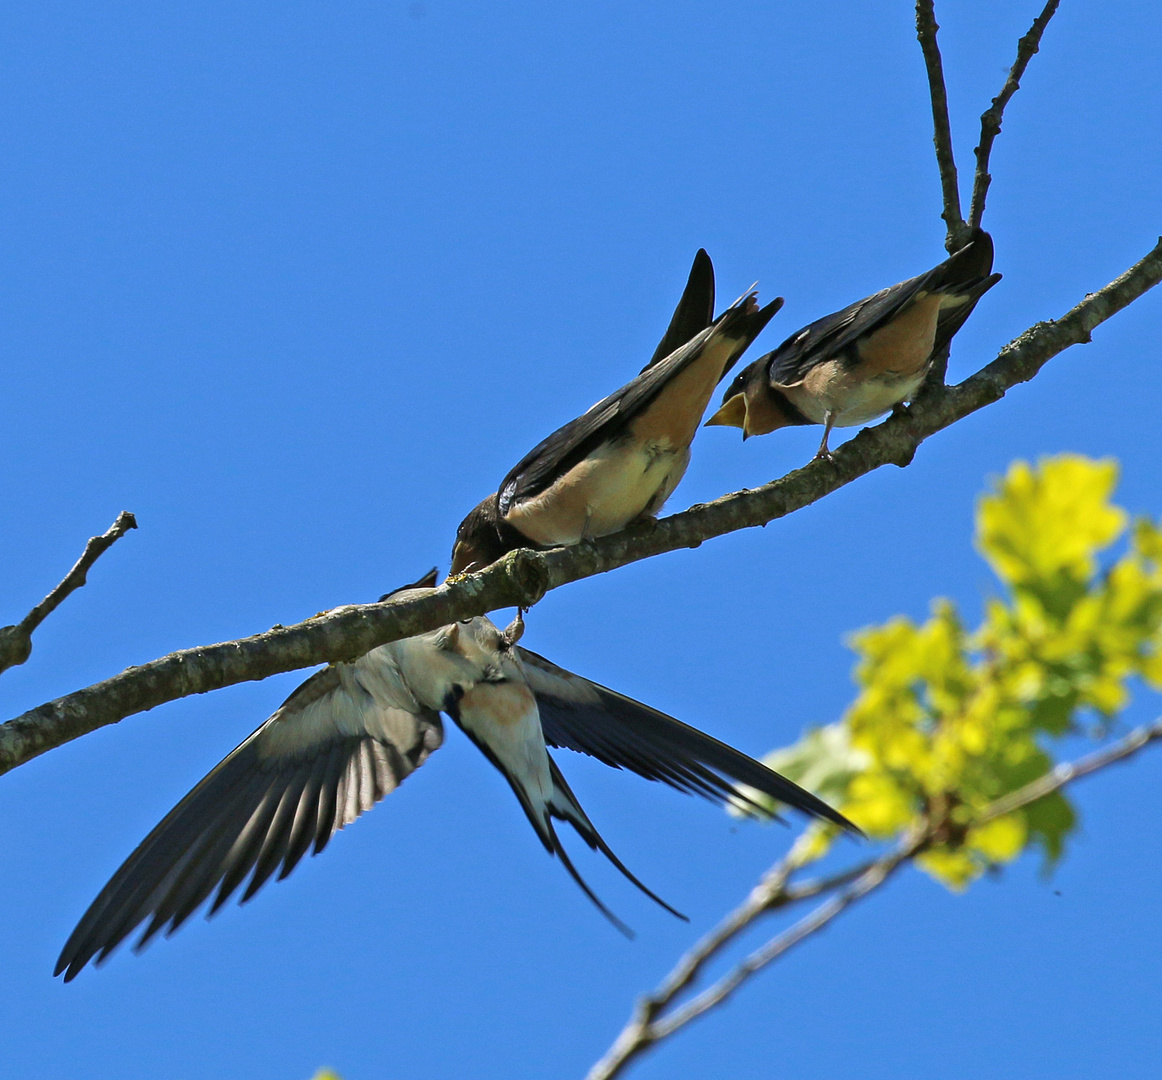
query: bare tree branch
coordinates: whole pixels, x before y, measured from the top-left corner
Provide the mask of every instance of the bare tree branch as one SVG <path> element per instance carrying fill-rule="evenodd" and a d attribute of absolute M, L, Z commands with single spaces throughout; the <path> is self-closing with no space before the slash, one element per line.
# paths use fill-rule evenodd
<path fill-rule="evenodd" d="M 609 1051 L 588 1075 L 587 1080 L 595 1080 L 614 1075 L 666 1034 L 672 1019 L 658 1020 L 664 1010 L 697 981 L 708 964 L 741 933 L 763 915 L 836 889 L 857 879 L 875 868 L 879 860 L 868 860 L 833 876 L 792 884 L 788 881 L 801 864 L 792 853 L 774 865 L 751 891 L 746 900 L 685 954 L 655 992 L 640 999 L 631 1020 Z"/>
<path fill-rule="evenodd" d="M 951 252 L 960 248 L 966 241 L 969 230 L 962 216 L 957 171 L 954 157 L 942 60 L 937 41 L 938 26 L 934 12 L 934 0 L 916 0 L 916 31 L 926 65 L 933 122 L 933 139 L 942 188 L 943 208 L 941 216 L 947 225 L 946 249 Z"/>
<path fill-rule="evenodd" d="M 129 530 L 138 528 L 133 514 L 123 511 L 109 529 L 102 536 L 90 538 L 80 558 L 61 582 L 18 624 L 0 627 L 0 673 L 11 667 L 22 664 L 30 657 L 32 646 L 31 635 L 46 618 L 73 592 L 86 584 L 87 573 L 101 555 Z"/>
<path fill-rule="evenodd" d="M 850 906 L 879 888 L 902 866 L 929 847 L 946 822 L 921 820 L 888 854 L 835 875 L 795 885 L 789 879 L 799 866 L 792 855 L 782 860 L 768 872 L 744 902 L 682 958 L 656 991 L 640 1000 L 631 1019 L 606 1054 L 587 1075 L 586 1080 L 612 1080 L 652 1046 L 725 1001 L 752 976 L 827 925 Z M 982 824 L 1031 804 L 1075 781 L 1134 755 L 1150 743 L 1162 739 L 1162 719 L 1134 730 L 1122 739 L 1075 762 L 1061 764 L 1042 777 L 997 800 L 974 815 L 972 825 Z M 763 945 L 703 992 L 664 1016 L 666 1009 L 694 983 L 700 973 L 761 916 L 806 898 L 840 889 L 807 916 Z"/>
<path fill-rule="evenodd" d="M 1162 718 L 1151 724 L 1136 728 L 1123 738 L 1075 762 L 1059 764 L 1044 776 L 993 802 L 973 817 L 973 825 L 983 824 L 1028 805 L 1057 791 L 1076 780 L 1131 757 L 1151 742 L 1162 739 Z"/>
<path fill-rule="evenodd" d="M 993 99 L 990 108 L 982 114 L 980 144 L 975 148 L 976 164 L 970 208 L 970 227 L 980 227 L 991 177 L 988 171 L 992 145 L 1001 130 L 1001 123 L 1005 107 L 1019 87 L 1019 81 L 1032 57 L 1038 52 L 1041 37 L 1059 5 L 1059 0 L 1048 0 L 1044 8 L 1034 21 L 1029 31 L 1019 40 L 1016 58 L 999 95 Z"/>
<path fill-rule="evenodd" d="M 330 661 L 351 660 L 379 645 L 461 619 L 512 606 L 530 607 L 548 590 L 672 550 L 698 547 L 708 539 L 744 528 L 763 526 L 812 503 L 884 464 L 908 465 L 923 439 L 1003 397 L 1009 388 L 1033 378 L 1046 362 L 1073 344 L 1088 342 L 1093 329 L 1162 281 L 1162 240 L 1149 254 L 1111 283 L 1088 296 L 1058 320 L 1036 324 L 1004 347 L 992 362 L 957 386 L 932 388 L 919 402 L 875 427 L 864 430 L 834 452 L 833 461 L 817 461 L 757 489 L 739 492 L 603 539 L 545 552 L 516 551 L 479 573 L 446 583 L 428 597 L 338 608 L 322 616 L 243 639 L 176 652 L 33 709 L 0 726 L 0 773 L 95 729 L 172 700 Z"/>
<path fill-rule="evenodd" d="M 727 1000 L 746 980 L 821 929 L 855 902 L 862 899 L 885 883 L 894 873 L 927 845 L 929 840 L 926 830 L 922 829 L 907 838 L 889 854 L 876 861 L 851 884 L 826 901 L 804 918 L 751 954 L 731 971 L 702 993 L 655 1024 L 655 1041 L 668 1036 L 699 1016 Z"/>

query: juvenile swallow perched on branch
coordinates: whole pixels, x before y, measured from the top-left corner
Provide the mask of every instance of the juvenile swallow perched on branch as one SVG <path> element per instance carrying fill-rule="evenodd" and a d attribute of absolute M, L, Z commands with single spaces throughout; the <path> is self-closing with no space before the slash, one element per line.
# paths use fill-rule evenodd
<path fill-rule="evenodd" d="M 993 247 L 989 234 L 977 228 L 966 246 L 926 273 L 883 290 L 799 330 L 773 351 L 743 369 L 725 392 L 721 406 L 706 424 L 741 427 L 744 439 L 790 425 L 823 424 L 824 434 L 816 457 L 829 458 L 828 439 L 833 427 L 859 426 L 911 399 L 923 382 L 934 358 L 945 350 L 982 295 L 1002 278 L 992 273 Z"/>
<path fill-rule="evenodd" d="M 284 879 L 310 849 L 320 853 L 333 835 L 392 791 L 443 742 L 442 712 L 448 713 L 507 780 L 545 849 L 558 858 L 582 890 L 615 925 L 626 930 L 579 875 L 557 835 L 553 821 L 568 822 L 591 849 L 599 850 L 629 881 L 670 912 L 679 914 L 636 879 L 605 843 L 567 785 L 545 745 L 576 749 L 608 764 L 720 802 L 747 800 L 732 781 L 755 788 L 793 807 L 851 828 L 846 819 L 814 796 L 740 752 L 649 707 L 605 689 L 515 646 L 523 627 L 519 620 L 502 632 L 486 618 L 475 618 L 377 648 L 354 662 L 330 665 L 304 682 L 273 715 L 194 787 L 130 855 L 85 913 L 61 953 L 55 972 L 70 980 L 94 957 L 98 963 L 148 919 L 137 949 L 162 930 L 169 936 L 208 899 L 212 915 L 247 881 L 240 902 L 248 901 L 275 872 Z M 431 588 L 434 572 L 411 588 Z"/>
<path fill-rule="evenodd" d="M 630 382 L 542 441 L 509 472 L 496 493 L 483 500 L 458 526 L 450 574 L 478 571 L 515 548 L 568 545 L 620 531 L 634 521 L 657 513 L 680 481 L 689 462 L 689 447 L 715 387 L 783 304 L 781 297 L 761 309 L 751 291 L 712 321 L 714 290 L 713 267 L 705 251 L 697 252 L 685 291 L 665 336 L 648 365 Z"/>

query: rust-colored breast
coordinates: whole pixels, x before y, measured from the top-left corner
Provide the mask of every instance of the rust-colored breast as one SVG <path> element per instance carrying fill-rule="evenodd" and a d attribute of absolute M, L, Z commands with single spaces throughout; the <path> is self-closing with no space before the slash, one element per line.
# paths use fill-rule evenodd
<path fill-rule="evenodd" d="M 507 727 L 517 725 L 536 704 L 528 685 L 513 681 L 498 683 L 480 683 L 468 690 L 459 704 L 462 711 L 471 713 L 478 718 L 484 718 L 501 727 Z"/>

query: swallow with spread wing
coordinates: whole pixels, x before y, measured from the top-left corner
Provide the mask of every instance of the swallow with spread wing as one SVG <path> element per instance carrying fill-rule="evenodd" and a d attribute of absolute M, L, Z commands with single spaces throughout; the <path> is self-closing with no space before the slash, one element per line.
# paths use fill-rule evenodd
<path fill-rule="evenodd" d="M 691 443 L 715 387 L 784 303 L 780 297 L 761 309 L 752 290 L 713 321 L 714 275 L 708 254 L 698 251 L 685 290 L 666 333 L 650 362 L 635 379 L 538 444 L 506 476 L 497 492 L 480 503 L 459 526 L 452 555 L 451 574 L 478 571 L 514 548 L 568 545 L 617 532 L 633 522 L 656 514 L 681 480 L 689 461 Z"/>
<path fill-rule="evenodd" d="M 92 959 L 99 963 L 148 919 L 137 949 L 161 931 L 171 935 L 205 901 L 214 914 L 248 879 L 239 902 L 248 901 L 275 872 L 284 879 L 311 848 L 317 855 L 337 832 L 391 792 L 443 742 L 442 711 L 450 715 L 507 780 L 547 852 L 558 857 L 581 889 L 616 926 L 628 932 L 582 879 L 559 840 L 553 821 L 564 821 L 643 892 L 676 916 L 677 912 L 644 886 L 620 861 L 597 832 L 548 753 L 546 745 L 584 752 L 607 764 L 718 801 L 750 802 L 734 783 L 747 785 L 805 812 L 852 829 L 846 819 L 816 797 L 742 753 L 666 715 L 573 674 L 517 646 L 521 621 L 500 632 L 487 618 L 476 618 L 377 648 L 352 663 L 333 664 L 312 676 L 261 726 L 194 787 L 130 855 L 86 911 L 63 949 L 54 972 L 71 981 Z M 434 572 L 411 589 L 432 587 Z"/>
<path fill-rule="evenodd" d="M 923 382 L 934 358 L 943 352 L 982 296 L 1002 277 L 992 273 L 993 247 L 990 235 L 977 228 L 967 245 L 926 273 L 883 290 L 799 330 L 775 350 L 741 370 L 724 394 L 722 405 L 706 424 L 742 428 L 744 439 L 790 425 L 823 424 L 824 434 L 816 457 L 829 458 L 828 440 L 832 427 L 860 426 L 911 399 Z"/>

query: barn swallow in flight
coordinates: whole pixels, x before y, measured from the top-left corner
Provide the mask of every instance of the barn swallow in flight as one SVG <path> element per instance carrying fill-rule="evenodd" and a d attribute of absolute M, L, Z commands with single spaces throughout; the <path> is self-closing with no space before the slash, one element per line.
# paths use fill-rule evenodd
<path fill-rule="evenodd" d="M 776 349 L 743 369 L 725 392 L 721 406 L 706 424 L 741 427 L 744 439 L 790 425 L 823 424 L 824 434 L 816 457 L 830 458 L 828 440 L 832 427 L 860 426 L 911 399 L 924 381 L 933 358 L 945 350 L 982 295 L 1002 278 L 992 273 L 993 247 L 989 234 L 977 228 L 967 245 L 926 273 L 883 290 L 799 330 Z"/>
<path fill-rule="evenodd" d="M 516 645 L 523 626 L 519 620 L 502 632 L 486 618 L 471 619 L 374 649 L 354 662 L 331 664 L 300 685 L 274 714 L 195 786 L 131 854 L 85 913 L 63 949 L 54 972 L 71 981 L 91 959 L 98 963 L 148 919 L 138 950 L 160 931 L 171 934 L 214 893 L 208 913 L 213 914 L 249 879 L 239 902 L 248 901 L 275 872 L 284 879 L 312 846 L 317 855 L 335 833 L 391 792 L 443 742 L 442 712 L 448 713 L 506 779 L 547 852 L 557 856 L 581 889 L 616 926 L 629 933 L 582 879 L 557 836 L 554 820 L 566 822 L 637 887 L 670 912 L 679 914 L 640 882 L 610 850 L 574 796 L 545 746 L 568 748 L 716 801 L 752 803 L 731 781 L 757 789 L 786 804 L 853 830 L 848 821 L 818 798 L 740 752 L 668 716 L 571 673 Z M 435 584 L 434 571 L 405 594 L 415 596 Z"/>
<path fill-rule="evenodd" d="M 714 279 L 710 258 L 703 249 L 696 255 L 684 293 L 654 357 L 636 378 L 539 443 L 506 475 L 497 492 L 478 504 L 458 527 L 450 574 L 478 571 L 516 547 L 547 548 L 611 534 L 637 520 L 655 515 L 679 483 L 689 463 L 689 447 L 714 389 L 782 305 L 782 297 L 760 309 L 752 290 L 713 321 Z"/>

